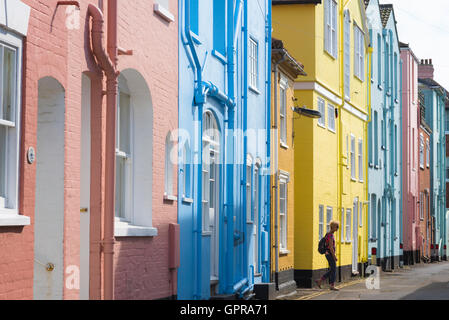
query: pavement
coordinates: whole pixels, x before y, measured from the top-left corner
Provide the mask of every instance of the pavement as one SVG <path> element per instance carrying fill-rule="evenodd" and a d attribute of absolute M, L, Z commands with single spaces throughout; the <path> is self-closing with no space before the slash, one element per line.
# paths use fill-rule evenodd
<path fill-rule="evenodd" d="M 323 285 L 323 289 L 305 289 L 301 288 L 289 295 L 279 296 L 277 300 L 449 300 L 449 262 L 444 262 L 430 263 L 426 264 L 422 263 L 397 269 L 392 272 L 380 272 L 377 284 L 374 278 L 359 278 L 346 282 L 335 285 L 341 291 L 330 291 L 326 285 Z"/>

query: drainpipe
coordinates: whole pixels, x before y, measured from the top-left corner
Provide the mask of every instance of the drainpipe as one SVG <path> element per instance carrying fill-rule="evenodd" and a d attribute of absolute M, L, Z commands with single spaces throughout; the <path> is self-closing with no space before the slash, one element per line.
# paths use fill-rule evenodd
<path fill-rule="evenodd" d="M 185 16 L 185 26 L 184 35 L 187 41 L 187 44 L 190 49 L 192 55 L 193 63 L 192 67 L 194 72 L 196 72 L 196 83 L 194 91 L 194 105 L 198 105 L 196 117 L 196 121 L 199 125 L 199 128 L 195 128 L 197 131 L 197 137 L 199 145 L 197 152 L 198 166 L 196 174 L 197 175 L 198 187 L 197 194 L 199 198 L 196 199 L 196 224 L 194 224 L 194 233 L 196 236 L 195 242 L 194 240 L 196 250 L 194 259 L 197 263 L 193 263 L 195 267 L 194 274 L 195 281 L 194 286 L 194 299 L 199 299 L 201 296 L 201 253 L 200 255 L 201 249 L 202 215 L 202 203 L 201 199 L 202 191 L 202 183 L 200 183 L 202 176 L 202 144 L 201 140 L 202 132 L 202 121 L 201 123 L 204 101 L 204 97 L 202 94 L 202 69 L 191 34 L 190 23 L 190 0 L 184 0 Z M 193 213 L 194 219 L 195 217 L 195 213 Z"/>
<path fill-rule="evenodd" d="M 266 80 L 266 114 L 267 118 L 266 127 L 268 130 L 266 138 L 267 140 L 267 160 L 266 164 L 271 163 L 271 130 L 268 129 L 271 127 L 271 62 L 272 53 L 271 51 L 272 33 L 272 7 L 271 3 L 268 3 L 268 16 L 266 24 L 267 43 L 266 46 L 267 47 L 266 72 L 267 77 Z M 265 188 L 266 198 L 267 203 L 266 210 L 265 231 L 268 227 L 268 235 L 269 241 L 266 245 L 270 248 L 268 251 L 268 257 L 266 257 L 268 262 L 266 277 L 264 281 L 268 282 L 271 278 L 271 268 L 269 267 L 271 263 L 271 231 L 270 233 L 271 223 L 271 196 L 270 198 L 271 191 Z M 267 185 L 270 186 L 271 180 L 271 175 L 267 175 Z"/>
<path fill-rule="evenodd" d="M 401 137 L 400 142 L 400 164 L 399 169 L 400 167 L 399 173 L 400 177 L 399 180 L 401 184 L 400 191 L 400 212 L 399 216 L 400 238 L 400 243 L 403 244 L 403 200 L 404 194 L 403 171 L 403 140 Z M 402 138 L 403 122 L 402 124 L 403 118 L 403 77 L 402 79 L 403 73 L 403 62 L 400 58 L 400 87 L 399 91 L 400 99 L 400 118 L 399 116 L 400 129 L 399 131 Z M 400 258 L 400 266 L 402 268 L 403 260 L 401 252 L 399 252 Z"/>
<path fill-rule="evenodd" d="M 116 71 L 117 45 L 116 29 L 117 17 L 117 4 L 116 0 L 110 0 L 108 10 L 108 37 L 108 44 L 110 55 L 109 58 L 103 46 L 103 31 L 104 21 L 102 12 L 95 6 L 89 3 L 88 10 L 88 15 L 92 17 L 92 26 L 91 33 L 93 54 L 94 54 L 101 68 L 105 72 L 107 79 L 107 108 L 106 131 L 106 170 L 105 185 L 106 183 L 105 198 L 104 233 L 102 242 L 103 246 L 104 264 L 103 280 L 104 286 L 104 300 L 112 300 L 114 296 L 113 279 L 114 216 L 115 194 L 115 139 L 117 88 L 118 71 Z"/>
<path fill-rule="evenodd" d="M 278 102 L 278 78 L 279 76 L 278 67 L 286 58 L 284 50 L 278 50 L 282 52 L 282 58 L 275 63 L 273 68 L 274 70 L 274 125 L 273 127 L 276 131 L 276 141 L 274 141 L 274 167 L 275 171 L 274 176 L 275 182 L 274 187 L 275 195 L 274 193 L 275 203 L 274 219 L 275 239 L 275 278 L 276 290 L 279 290 L 279 278 L 278 280 L 279 272 L 279 240 L 278 231 L 279 228 L 278 223 L 278 170 L 278 151 L 279 145 L 278 130 L 278 118 L 277 114 Z"/>

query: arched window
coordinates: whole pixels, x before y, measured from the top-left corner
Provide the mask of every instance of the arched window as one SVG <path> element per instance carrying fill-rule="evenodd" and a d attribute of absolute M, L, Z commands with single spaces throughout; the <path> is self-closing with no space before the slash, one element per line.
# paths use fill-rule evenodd
<path fill-rule="evenodd" d="M 219 172 L 218 168 L 220 148 L 220 134 L 215 117 L 210 111 L 206 111 L 203 116 L 203 135 L 202 139 L 203 143 L 202 179 L 203 227 L 203 231 L 206 232 L 213 231 L 216 224 L 215 218 L 217 213 L 218 207 L 217 202 L 218 198 L 219 180 Z"/>
<path fill-rule="evenodd" d="M 188 142 L 186 141 L 183 148 L 182 158 L 182 162 L 183 168 L 182 166 L 183 178 L 183 199 L 186 200 L 191 198 L 191 155 L 190 146 Z"/>
<path fill-rule="evenodd" d="M 126 221 L 130 221 L 131 215 L 131 205 L 130 201 L 131 193 L 132 174 L 131 165 L 133 160 L 131 146 L 131 129 L 132 125 L 131 120 L 131 108 L 130 101 L 131 99 L 129 89 L 125 79 L 119 82 L 119 88 L 117 105 L 116 138 L 116 186 L 115 213 L 116 217 L 120 218 Z"/>
<path fill-rule="evenodd" d="M 152 227 L 152 198 L 153 172 L 152 168 L 153 158 L 153 112 L 151 94 L 144 78 L 139 72 L 133 69 L 127 69 L 122 71 L 118 79 L 117 115 L 116 136 L 116 201 L 115 212 L 116 216 L 115 227 L 115 236 L 157 236 L 157 230 Z"/>
<path fill-rule="evenodd" d="M 170 200 L 175 200 L 176 198 L 173 191 L 173 172 L 174 168 L 173 164 L 176 159 L 176 154 L 177 153 L 173 152 L 174 148 L 173 138 L 171 132 L 169 132 L 166 137 L 165 146 L 165 181 L 164 198 Z"/>

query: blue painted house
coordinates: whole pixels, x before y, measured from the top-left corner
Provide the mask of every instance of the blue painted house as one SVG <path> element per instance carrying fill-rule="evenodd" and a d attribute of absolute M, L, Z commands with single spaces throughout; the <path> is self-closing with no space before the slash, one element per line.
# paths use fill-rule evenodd
<path fill-rule="evenodd" d="M 432 231 L 431 239 L 436 251 L 435 255 L 439 260 L 445 256 L 444 247 L 448 245 L 448 236 L 447 223 L 448 218 L 446 210 L 446 177 L 445 173 L 446 163 L 445 113 L 445 105 L 449 97 L 447 91 L 432 78 L 424 78 L 422 70 L 426 67 L 425 61 L 421 61 L 419 68 L 419 91 L 424 95 L 425 113 L 425 120 L 432 130 L 432 134 L 430 140 L 430 166 L 431 198 L 430 210 L 432 217 L 432 223 L 434 227 Z"/>
<path fill-rule="evenodd" d="M 401 138 L 402 126 L 401 128 L 402 83 L 400 51 L 393 5 L 380 5 L 378 0 L 365 0 L 371 43 L 373 50 L 371 65 L 371 120 L 369 125 L 368 164 L 368 184 L 370 204 L 368 245 L 370 261 L 386 270 L 399 267 L 400 259 L 401 227 L 402 223 L 401 192 L 402 185 L 401 180 L 402 155 Z"/>
<path fill-rule="evenodd" d="M 178 218 L 180 226 L 180 267 L 178 273 L 178 299 L 206 299 L 234 295 L 244 297 L 251 293 L 255 283 L 269 282 L 269 169 L 269 148 L 270 98 L 271 2 L 264 0 L 181 0 L 179 7 L 180 26 L 179 35 L 179 151 Z"/>

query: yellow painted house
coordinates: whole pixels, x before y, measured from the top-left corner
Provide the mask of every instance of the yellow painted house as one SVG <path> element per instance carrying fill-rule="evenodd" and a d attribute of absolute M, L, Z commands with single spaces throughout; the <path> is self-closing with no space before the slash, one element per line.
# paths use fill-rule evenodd
<path fill-rule="evenodd" d="M 294 278 L 294 214 L 295 203 L 294 180 L 295 176 L 294 171 L 294 140 L 295 136 L 294 123 L 298 118 L 298 114 L 294 112 L 295 102 L 294 84 L 297 77 L 306 75 L 303 66 L 292 57 L 284 46 L 281 40 L 273 38 L 272 43 L 271 108 L 272 148 L 273 162 L 271 180 L 271 199 L 273 199 L 271 209 L 272 242 L 271 261 L 272 278 L 278 294 L 289 293 L 297 288 Z"/>
<path fill-rule="evenodd" d="M 325 234 L 332 219 L 340 222 L 340 231 L 336 234 L 337 248 L 337 282 L 363 272 L 367 259 L 367 216 L 368 212 L 367 175 L 367 126 L 369 119 L 368 93 L 370 84 L 369 66 L 369 34 L 366 24 L 365 7 L 362 0 L 280 1 L 273 1 L 273 37 L 283 39 L 285 45 L 293 55 L 307 66 L 307 76 L 298 78 L 294 86 L 298 103 L 321 112 L 322 118 L 317 121 L 301 118 L 294 122 L 295 138 L 294 146 L 295 158 L 295 204 L 294 231 L 295 235 L 294 274 L 296 282 L 301 286 L 312 287 L 316 279 L 326 272 L 328 265 L 325 256 L 318 253 L 318 242 Z"/>

